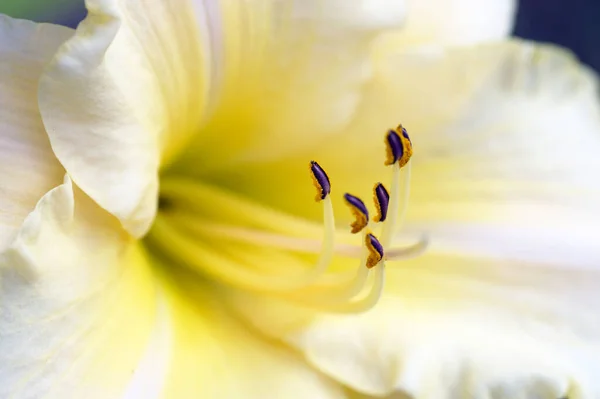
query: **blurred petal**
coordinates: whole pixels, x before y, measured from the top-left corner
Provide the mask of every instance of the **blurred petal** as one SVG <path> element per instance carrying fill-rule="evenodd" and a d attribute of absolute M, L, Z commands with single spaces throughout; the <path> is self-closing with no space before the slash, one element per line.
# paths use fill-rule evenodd
<path fill-rule="evenodd" d="M 408 44 L 420 44 L 429 43 L 445 45 L 471 45 L 479 42 L 499 40 L 510 35 L 512 31 L 517 5 L 515 0 L 494 0 L 490 1 L 466 0 L 407 0 L 408 17 L 402 31 L 403 40 Z"/>
<path fill-rule="evenodd" d="M 73 397 L 106 399 L 121 397 L 150 342 L 155 325 L 165 321 L 156 315 L 159 309 L 154 281 L 144 257 L 120 227 L 117 220 L 107 214 L 81 192 L 74 189 L 67 176 L 64 183 L 46 194 L 25 221 L 14 243 L 1 255 L 0 263 L 0 396 L 25 398 L 38 397 L 66 398 Z M 154 360 L 165 362 L 166 356 Z"/>
<path fill-rule="evenodd" d="M 332 26 L 338 27 L 351 28 L 357 30 L 374 30 L 381 29 L 385 27 L 396 27 L 401 25 L 406 16 L 406 5 L 404 1 L 390 0 L 356 0 L 351 3 L 344 0 L 330 0 L 326 1 L 320 0 L 296 0 L 291 2 L 294 4 L 294 14 L 299 19 L 318 20 L 330 23 L 322 25 L 326 29 Z"/>
<path fill-rule="evenodd" d="M 196 22 L 191 2 L 162 1 L 151 3 L 122 0 L 89 0 L 87 4 L 89 15 L 77 30 L 74 38 L 67 42 L 41 81 L 39 98 L 42 115 L 55 153 L 78 185 L 104 208 L 118 217 L 129 231 L 138 236 L 147 231 L 155 212 L 158 183 L 157 176 L 160 159 L 166 160 L 197 130 L 206 106 L 215 61 L 210 49 L 216 34 L 214 25 Z M 199 3 L 199 14 L 206 18 L 214 5 L 210 1 Z"/>
<path fill-rule="evenodd" d="M 0 182 L 0 251 L 8 244 L 29 212 L 33 210 L 37 201 L 50 189 L 61 183 L 64 172 L 53 154 L 41 121 L 37 104 L 37 84 L 43 68 L 60 44 L 72 34 L 71 29 L 47 24 L 37 24 L 0 15 L 0 174 L 2 178 Z"/>
<path fill-rule="evenodd" d="M 369 96 L 351 128 L 284 162 L 253 167 L 269 169 L 270 192 L 267 200 L 302 215 L 312 192 L 296 182 L 306 178 L 292 163 L 305 159 L 318 159 L 326 168 L 334 186 L 367 197 L 373 182 L 388 174 L 382 165 L 384 152 L 380 133 L 401 121 L 410 132 L 414 146 L 412 191 L 407 226 L 409 232 L 427 232 L 433 244 L 427 254 L 417 259 L 388 265 L 389 277 L 383 301 L 369 314 L 351 317 L 320 316 L 311 325 L 284 306 L 280 309 L 268 299 L 235 298 L 234 303 L 255 325 L 272 336 L 287 336 L 318 368 L 357 390 L 375 396 L 402 390 L 418 398 L 450 398 L 459 392 L 473 398 L 594 397 L 600 394 L 595 372 L 600 366 L 600 329 L 598 288 L 600 284 L 598 237 L 600 190 L 596 178 L 600 173 L 600 112 L 596 78 L 566 53 L 549 47 L 516 42 L 459 50 L 393 55 L 383 50 Z M 265 186 L 255 180 L 243 189 L 253 197 L 262 197 Z M 359 159 L 345 159 L 338 150 L 362 154 Z M 250 175 L 257 171 L 244 169 Z"/>

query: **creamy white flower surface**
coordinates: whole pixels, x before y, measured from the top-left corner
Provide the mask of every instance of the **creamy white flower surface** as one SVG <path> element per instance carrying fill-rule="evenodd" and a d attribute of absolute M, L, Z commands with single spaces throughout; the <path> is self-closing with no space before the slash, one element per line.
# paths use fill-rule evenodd
<path fill-rule="evenodd" d="M 489 8 L 462 1 L 451 2 L 331 1 L 162 1 L 88 0 L 89 15 L 76 31 L 1 17 L 0 164 L 2 171 L 0 283 L 0 398 L 342 398 L 346 397 L 475 398 L 596 398 L 600 391 L 594 372 L 600 368 L 598 221 L 600 127 L 596 78 L 562 50 L 519 42 L 445 48 L 500 38 L 509 31 L 513 2 L 491 2 Z M 412 240 L 427 232 L 431 244 L 425 255 L 409 260 L 400 235 L 385 247 L 390 259 L 374 266 L 375 285 L 361 278 L 362 238 L 348 235 L 344 191 L 362 197 L 370 209 L 373 185 L 380 181 L 389 186 L 393 167 L 385 166 L 384 133 L 402 121 L 414 142 L 411 195 L 403 234 Z M 331 195 L 316 205 L 307 163 L 317 159 L 331 178 Z M 447 8 L 455 13 L 429 29 L 431 19 Z M 332 256 L 330 269 L 311 269 L 316 258 L 325 265 Z M 480 24 L 495 12 L 498 24 Z M 326 235 L 318 218 L 324 209 Z M 367 297 L 353 296 L 364 285 Z M 461 18 L 478 28 L 465 30 Z"/>
<path fill-rule="evenodd" d="M 493 0 L 489 1 L 467 0 L 407 0 L 406 5 L 407 18 L 403 30 L 403 34 L 407 43 L 430 42 L 452 46 L 475 44 L 482 41 L 491 41 L 500 39 L 510 34 L 512 30 L 514 18 L 517 10 L 517 2 L 510 0 Z"/>
<path fill-rule="evenodd" d="M 429 232 L 431 245 L 425 256 L 388 265 L 386 288 L 378 306 L 368 313 L 349 317 L 321 315 L 305 328 L 297 329 L 294 318 L 276 318 L 272 315 L 293 313 L 268 299 L 253 303 L 246 295 L 232 294 L 233 300 L 256 327 L 299 348 L 315 366 L 360 391 L 377 396 L 401 392 L 415 398 L 596 398 L 600 393 L 596 377 L 600 364 L 600 324 L 598 294 L 600 284 L 598 235 L 600 187 L 595 177 L 600 173 L 600 113 L 597 79 L 565 52 L 523 43 L 510 43 L 473 49 L 397 55 L 384 52 L 380 61 L 378 78 L 368 90 L 374 94 L 338 143 L 349 151 L 369 151 L 360 136 L 378 120 L 392 121 L 396 113 L 405 115 L 406 126 L 419 129 L 412 135 L 416 150 L 406 232 Z M 352 176 L 361 171 L 345 168 L 346 181 L 335 181 L 354 190 Z M 319 157 L 331 167 L 336 159 L 320 153 Z M 270 314 L 263 310 L 272 304 Z"/>
<path fill-rule="evenodd" d="M 37 92 L 38 82 L 44 65 L 56 51 L 59 45 L 73 33 L 70 29 L 46 24 L 37 25 L 26 21 L 12 21 L 7 17 L 0 15 L 0 130 L 2 137 L 0 144 L 0 173 L 3 177 L 0 181 L 0 194 L 3 199 L 0 215 L 0 249 L 4 249 L 12 239 L 28 213 L 32 211 L 37 201 L 50 189 L 61 183 L 64 171 L 52 153 L 49 142 L 44 130 L 37 106 Z"/>

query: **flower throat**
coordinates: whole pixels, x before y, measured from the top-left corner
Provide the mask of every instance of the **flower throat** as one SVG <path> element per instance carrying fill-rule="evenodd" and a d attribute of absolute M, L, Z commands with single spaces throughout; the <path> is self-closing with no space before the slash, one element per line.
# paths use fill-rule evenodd
<path fill-rule="evenodd" d="M 344 193 L 344 200 L 354 217 L 350 233 L 360 235 L 360 245 L 336 244 L 336 237 L 341 234 L 336 228 L 331 194 L 332 190 L 330 178 L 317 161 L 310 161 L 309 169 L 316 191 L 316 200 L 323 206 L 323 228 L 321 240 L 288 236 L 290 228 L 297 233 L 312 236 L 318 233 L 312 224 L 253 202 L 229 192 L 185 178 L 169 178 L 161 184 L 161 210 L 148 237 L 148 242 L 163 255 L 176 263 L 205 274 L 223 283 L 230 284 L 246 289 L 270 294 L 296 303 L 302 306 L 328 312 L 353 313 L 366 311 L 377 303 L 384 287 L 386 260 L 399 260 L 416 256 L 426 249 L 425 239 L 405 248 L 391 248 L 392 237 L 405 211 L 408 198 L 412 144 L 406 130 L 400 125 L 395 129 L 388 130 L 385 136 L 386 152 L 385 164 L 394 168 L 390 191 L 380 182 L 374 184 L 373 197 L 376 213 L 372 220 L 380 229 L 380 239 L 369 228 L 369 211 L 362 199 L 349 193 Z M 335 256 L 359 259 L 355 271 L 333 271 L 331 266 Z M 212 204 L 219 209 L 219 222 L 212 222 L 204 204 Z M 317 259 L 309 268 L 303 259 L 293 254 L 319 253 Z"/>

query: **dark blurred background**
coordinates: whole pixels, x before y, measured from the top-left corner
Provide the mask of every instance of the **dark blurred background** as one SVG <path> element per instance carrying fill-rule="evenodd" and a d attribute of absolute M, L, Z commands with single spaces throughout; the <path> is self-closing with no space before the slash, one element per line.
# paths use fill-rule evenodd
<path fill-rule="evenodd" d="M 543 42 L 555 43 L 569 48 L 576 53 L 583 62 L 593 67 L 596 71 L 600 72 L 600 0 L 520 0 L 514 34 L 517 36 Z"/>
<path fill-rule="evenodd" d="M 520 0 L 514 35 L 521 37 L 543 42 L 555 43 L 569 48 L 576 53 L 583 62 L 591 66 L 600 72 L 600 0 Z M 16 17 L 32 19 L 41 22 L 52 22 L 74 27 L 86 15 L 82 0 L 0 0 L 0 12 Z"/>

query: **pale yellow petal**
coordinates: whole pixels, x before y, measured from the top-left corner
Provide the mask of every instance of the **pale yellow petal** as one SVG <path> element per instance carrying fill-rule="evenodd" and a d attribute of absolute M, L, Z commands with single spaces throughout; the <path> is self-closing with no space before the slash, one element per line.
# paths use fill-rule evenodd
<path fill-rule="evenodd" d="M 47 191 L 61 182 L 64 172 L 53 154 L 41 121 L 37 104 L 37 84 L 43 68 L 59 45 L 73 33 L 70 29 L 48 24 L 36 24 L 29 21 L 12 19 L 6 16 L 0 15 L 0 177 L 0 251 L 9 243 L 27 215 L 34 208 L 36 203 Z"/>
<path fill-rule="evenodd" d="M 159 264 L 172 319 L 172 352 L 163 392 L 160 397 L 166 399 L 219 398 L 291 398 L 340 399 L 345 397 L 339 385 L 310 367 L 294 352 L 277 342 L 265 340 L 263 336 L 255 333 L 249 326 L 233 316 L 221 299 L 220 288 L 199 279 L 197 275 L 181 270 L 174 264 Z"/>
<path fill-rule="evenodd" d="M 148 229 L 155 212 L 158 184 L 157 175 L 160 162 L 166 162 L 198 129 L 206 109 L 214 71 L 211 43 L 217 27 L 208 23 L 198 24 L 192 2 L 167 1 L 143 2 L 123 0 L 91 0 L 87 2 L 88 16 L 79 26 L 74 37 L 64 45 L 41 81 L 39 98 L 42 115 L 55 153 L 77 184 L 98 203 L 121 220 L 128 231 L 138 236 Z M 200 2 L 198 13 L 206 19 L 212 2 Z"/>
<path fill-rule="evenodd" d="M 253 324 L 269 335 L 283 337 L 303 351 L 312 364 L 358 391 L 378 396 L 404 392 L 418 398 L 452 398 L 461 393 L 471 398 L 596 397 L 600 391 L 595 375 L 600 365 L 600 328 L 598 290 L 600 286 L 598 235 L 600 192 L 596 176 L 600 175 L 600 112 L 596 77 L 562 50 L 517 42 L 466 49 L 391 55 L 384 49 L 370 94 L 352 127 L 289 160 L 242 169 L 249 176 L 262 172 L 269 182 L 252 181 L 241 189 L 248 195 L 279 205 L 293 213 L 309 215 L 312 191 L 305 172 L 293 165 L 304 158 L 323 160 L 335 188 L 368 197 L 374 181 L 387 181 L 382 138 L 385 129 L 401 121 L 411 134 L 414 146 L 412 191 L 407 218 L 407 232 L 427 232 L 432 245 L 426 255 L 414 260 L 388 263 L 387 287 L 382 301 L 373 311 L 354 317 L 320 315 L 311 325 L 303 315 L 269 298 L 257 302 L 235 293 L 233 303 Z M 266 191 L 266 184 L 279 189 Z"/>
<path fill-rule="evenodd" d="M 118 398 L 124 393 L 148 349 L 149 344 L 162 340 L 153 331 L 162 318 L 155 284 L 144 256 L 132 243 L 130 237 L 120 228 L 117 220 L 105 212 L 71 184 L 67 176 L 64 183 L 46 194 L 25 221 L 16 239 L 0 257 L 0 398 L 66 398 L 70 397 L 100 399 Z M 153 376 L 160 383 L 165 375 Z"/>

